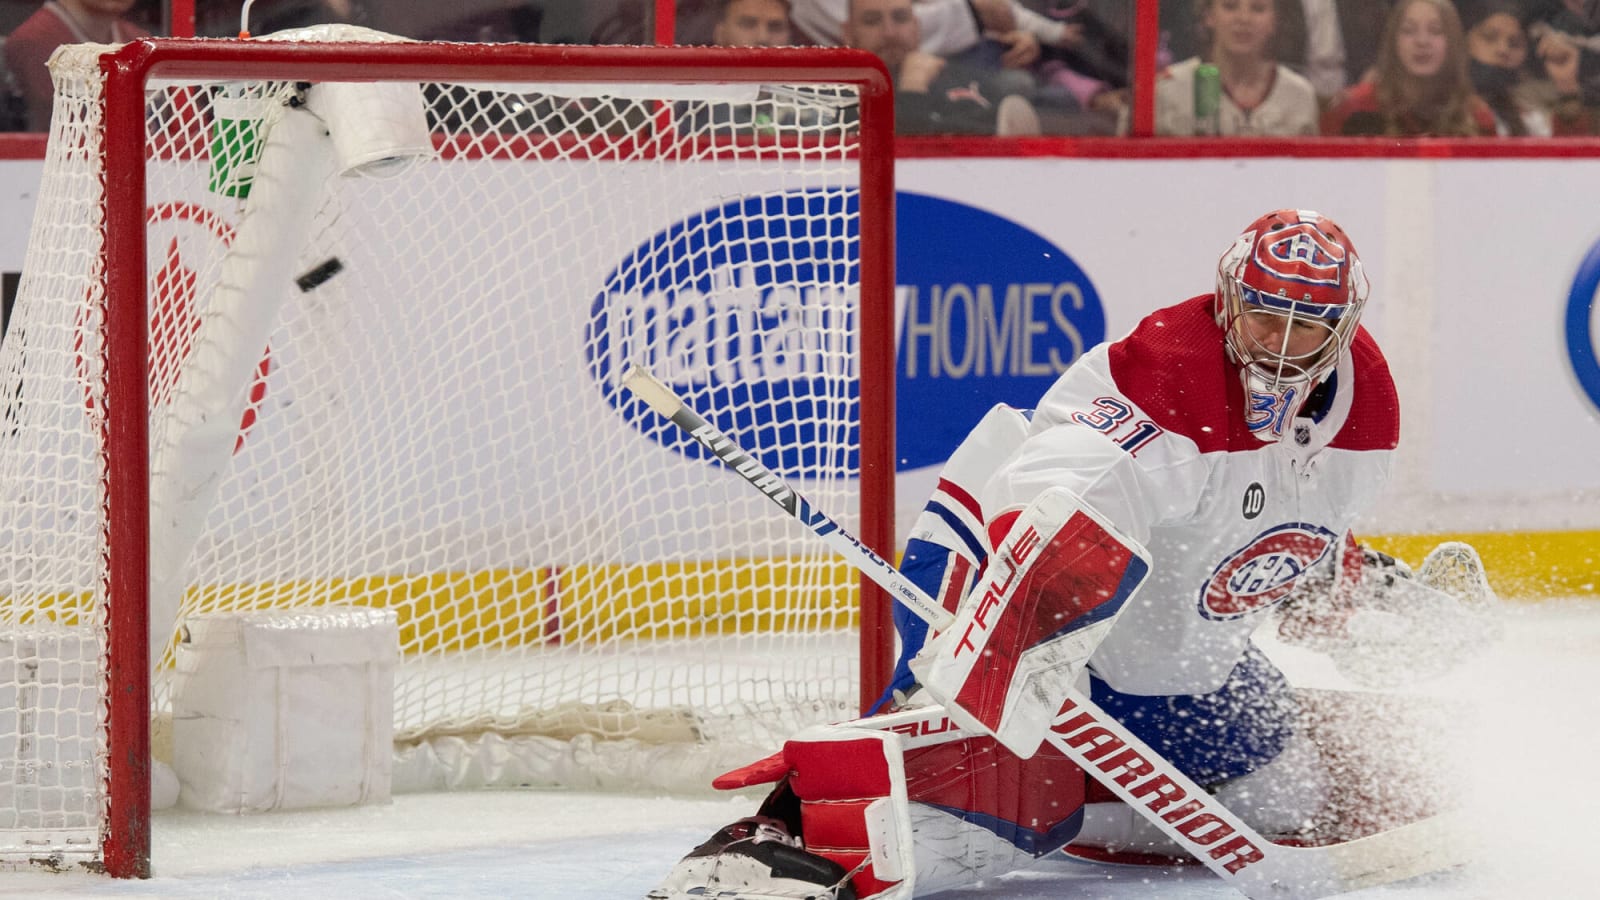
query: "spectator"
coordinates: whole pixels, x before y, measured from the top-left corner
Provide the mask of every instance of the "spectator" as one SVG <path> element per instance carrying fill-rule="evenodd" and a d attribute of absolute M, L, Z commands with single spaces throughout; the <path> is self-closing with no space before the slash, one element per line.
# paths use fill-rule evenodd
<path fill-rule="evenodd" d="M 1530 16 L 1529 33 L 1534 42 L 1535 54 L 1543 63 L 1558 91 L 1568 72 L 1577 86 L 1576 92 L 1564 93 L 1557 105 L 1557 117 L 1586 117 L 1590 123 L 1600 123 L 1600 3 L 1595 0 L 1533 0 L 1533 10 Z M 1553 69 L 1559 69 L 1563 77 L 1559 79 Z"/>
<path fill-rule="evenodd" d="M 1324 109 L 1338 102 L 1352 81 L 1361 81 L 1372 70 L 1391 0 L 1292 0 L 1277 7 L 1278 26 L 1273 52 L 1278 60 L 1307 78 L 1312 84 Z M 1161 28 L 1175 58 L 1201 54 L 1210 42 L 1200 23 L 1192 0 L 1161 0 Z"/>
<path fill-rule="evenodd" d="M 46 64 L 51 53 L 60 45 L 74 43 L 118 43 L 149 36 L 149 32 L 125 17 L 136 0 L 47 0 L 38 10 L 15 29 L 5 41 L 5 63 L 23 100 L 27 129 L 31 131 L 48 131 L 53 101 L 53 87 Z"/>
<path fill-rule="evenodd" d="M 1552 43 L 1549 54 L 1542 61 L 1546 78 L 1530 78 L 1527 69 L 1530 41 L 1524 26 L 1523 8 L 1517 0 L 1477 0 L 1463 7 L 1471 76 L 1475 88 L 1488 105 L 1495 118 L 1497 133 L 1502 136 L 1540 136 L 1584 134 L 1590 130 L 1582 105 L 1577 75 L 1578 54 L 1576 48 L 1565 42 Z"/>
<path fill-rule="evenodd" d="M 849 0 L 843 35 L 847 45 L 871 51 L 883 60 L 896 86 L 896 131 L 908 134 L 1039 134 L 1038 116 L 1030 103 L 1021 97 L 1007 95 L 992 83 L 988 73 L 919 49 L 922 45 L 920 25 L 911 0 Z"/>
<path fill-rule="evenodd" d="M 1462 12 L 1469 58 L 1469 72 L 1474 88 L 1488 105 L 1495 118 L 1496 133 L 1502 136 L 1550 135 L 1548 115 L 1540 117 L 1542 111 L 1523 101 L 1518 92 L 1524 83 L 1524 67 L 1529 55 L 1528 38 L 1524 28 L 1520 9 L 1513 0 L 1482 0 L 1463 7 Z"/>
<path fill-rule="evenodd" d="M 1039 85 L 1035 69 L 1045 48 L 1068 48 L 1082 43 L 1083 26 L 1055 20 L 1033 10 L 1019 0 L 921 0 L 912 5 L 919 28 L 919 50 L 988 72 L 988 84 L 1005 95 L 1016 94 L 1032 101 Z M 846 42 L 843 25 L 848 16 L 848 0 L 794 0 L 793 19 L 799 32 L 813 44 L 836 45 Z"/>
<path fill-rule="evenodd" d="M 718 0 L 718 16 L 712 32 L 712 42 L 719 46 L 749 47 L 754 46 L 784 46 L 791 43 L 792 31 L 789 0 Z"/>
<path fill-rule="evenodd" d="M 1495 135 L 1495 120 L 1486 103 L 1474 93 L 1468 70 L 1465 37 L 1459 15 L 1450 0 L 1402 0 L 1391 10 L 1381 42 L 1375 77 L 1353 87 L 1342 101 L 1323 116 L 1322 133 L 1336 135 L 1430 136 Z"/>
<path fill-rule="evenodd" d="M 922 51 L 948 57 L 969 51 L 986 36 L 1007 36 L 1007 45 L 1028 39 L 1014 35 L 1020 30 L 1032 36 L 1036 51 L 1039 45 L 1064 46 L 1075 42 L 1082 29 L 1055 21 L 1030 9 L 1017 0 L 921 0 L 914 4 L 914 13 L 919 23 Z M 812 44 L 835 47 L 846 42 L 844 24 L 849 15 L 848 0 L 794 0 L 792 18 L 800 34 Z"/>
<path fill-rule="evenodd" d="M 709 133 L 754 135 L 773 134 L 781 130 L 829 124 L 837 117 L 825 105 L 797 108 L 792 104 L 775 104 L 764 90 L 754 101 L 743 103 L 681 101 L 675 105 L 682 133 Z M 791 44 L 790 0 L 717 0 L 715 21 L 711 25 L 710 36 L 714 45 L 729 47 L 782 46 Z"/>
<path fill-rule="evenodd" d="M 1315 91 L 1308 80 L 1277 61 L 1273 54 L 1279 0 L 1199 0 L 1200 22 L 1210 36 L 1207 57 L 1219 70 L 1222 88 L 1216 133 L 1230 135 L 1312 135 L 1318 132 L 1318 109 Z M 1156 133 L 1167 135 L 1195 135 L 1197 128 L 1193 102 L 1196 70 L 1203 60 L 1198 55 L 1170 66 L 1156 86 Z"/>

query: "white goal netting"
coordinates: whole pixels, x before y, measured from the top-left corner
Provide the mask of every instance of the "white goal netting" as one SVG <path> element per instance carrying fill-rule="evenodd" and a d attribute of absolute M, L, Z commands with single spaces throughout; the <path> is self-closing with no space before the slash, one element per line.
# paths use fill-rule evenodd
<path fill-rule="evenodd" d="M 395 693 L 396 789 L 503 781 L 604 785 L 664 779 L 677 788 L 768 752 L 798 726 L 852 716 L 858 707 L 858 579 L 801 527 L 618 387 L 625 365 L 643 364 L 848 528 L 859 524 L 863 430 L 860 353 L 891 351 L 862 345 L 861 272 L 864 209 L 856 85 L 793 78 L 771 83 L 616 83 L 615 68 L 533 79 L 511 64 L 494 80 L 441 75 L 368 82 L 374 34 L 317 32 L 300 40 L 357 39 L 345 68 L 321 53 L 300 74 L 230 62 L 225 54 L 152 70 L 136 115 L 105 105 L 104 47 L 66 48 L 53 62 L 58 91 L 45 174 L 15 314 L 0 355 L 0 824 L 17 834 L 94 832 L 104 805 L 106 624 L 119 599 L 107 587 L 117 531 L 107 498 L 122 469 L 107 431 L 120 413 L 113 359 L 139 349 L 107 337 L 108 310 L 123 301 L 126 246 L 143 246 L 148 327 L 150 624 L 154 715 L 169 702 L 173 628 L 194 613 L 347 605 L 395 609 L 402 634 Z M 142 118 L 143 234 L 129 237 L 118 211 L 133 183 L 105 144 Z M 489 734 L 500 762 L 488 778 L 466 747 Z M 534 761 L 508 761 L 503 746 L 526 738 Z M 419 59 L 450 59 L 449 47 L 412 45 Z"/>

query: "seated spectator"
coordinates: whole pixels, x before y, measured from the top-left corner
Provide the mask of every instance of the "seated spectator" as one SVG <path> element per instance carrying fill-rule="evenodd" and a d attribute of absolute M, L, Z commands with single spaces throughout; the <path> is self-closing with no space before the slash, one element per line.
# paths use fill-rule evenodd
<path fill-rule="evenodd" d="M 1130 39 L 1133 8 L 1124 0 L 1028 0 L 1051 17 L 1081 29 L 1081 39 L 1072 44 L 1045 48 L 1042 61 L 1036 68 L 1040 84 L 1034 101 L 1046 123 L 1045 133 L 1090 134 L 1116 134 L 1130 111 Z M 1163 51 L 1157 57 L 1158 69 L 1169 65 L 1174 59 Z M 1181 0 L 1191 8 L 1194 0 Z"/>
<path fill-rule="evenodd" d="M 1220 73 L 1221 95 L 1215 127 L 1219 135 L 1310 135 L 1318 133 L 1318 107 L 1315 91 L 1308 80 L 1277 61 L 1273 54 L 1273 41 L 1276 33 L 1278 0 L 1199 0 L 1200 20 L 1210 39 L 1206 56 Z M 1194 102 L 1195 72 L 1203 60 L 1198 55 L 1169 66 L 1156 86 L 1155 132 L 1165 135 L 1188 135 L 1198 133 Z"/>
<path fill-rule="evenodd" d="M 896 132 L 907 134 L 1039 134 L 1038 114 L 1023 97 L 1006 95 L 985 72 L 919 49 L 922 45 L 920 27 L 911 0 L 850 0 L 842 34 L 848 46 L 872 51 L 883 60 L 895 84 Z"/>
<path fill-rule="evenodd" d="M 1336 103 L 1352 82 L 1364 80 L 1373 67 L 1391 0 L 1291 0 L 1279 4 L 1273 54 L 1277 60 L 1310 80 L 1323 110 Z M 1192 0 L 1161 0 L 1161 31 L 1169 42 L 1173 59 L 1202 54 L 1210 44 L 1209 36 L 1201 26 Z"/>
<path fill-rule="evenodd" d="M 20 24 L 4 41 L 5 64 L 23 101 L 27 131 L 48 131 L 53 101 L 53 87 L 46 64 L 51 53 L 61 44 L 82 43 L 119 43 L 151 35 L 148 31 L 125 17 L 136 0 L 47 0 L 36 12 Z"/>
<path fill-rule="evenodd" d="M 1038 13 L 1017 0 L 919 0 L 913 6 L 920 30 L 922 51 L 948 57 L 969 51 L 987 36 L 1011 36 L 1007 43 L 1027 40 L 1014 34 L 1020 30 L 1034 37 L 1036 45 L 1060 46 L 1073 43 L 1080 30 Z M 791 15 L 799 33 L 807 42 L 821 46 L 838 46 L 846 43 L 844 24 L 849 15 L 848 0 L 794 0 Z"/>
<path fill-rule="evenodd" d="M 1528 38 L 1523 24 L 1521 10 L 1513 0 L 1477 0 L 1461 7 L 1469 58 L 1469 72 L 1474 89 L 1487 103 L 1495 119 L 1496 133 L 1502 136 L 1550 135 L 1549 117 L 1519 96 L 1518 91 L 1526 81 L 1523 68 L 1529 56 Z"/>
<path fill-rule="evenodd" d="M 712 42 L 718 46 L 741 47 L 790 45 L 792 36 L 789 0 L 719 0 L 717 17 L 712 30 Z"/>
<path fill-rule="evenodd" d="M 1545 78 L 1530 78 L 1527 67 L 1530 42 L 1524 26 L 1523 8 L 1519 0 L 1473 0 L 1463 7 L 1463 23 L 1466 30 L 1470 72 L 1474 87 L 1494 114 L 1497 134 L 1504 136 L 1530 136 L 1573 135 L 1589 133 L 1588 118 L 1583 108 L 1577 74 L 1577 48 L 1563 42 L 1553 43 L 1542 62 Z"/>
<path fill-rule="evenodd" d="M 1343 100 L 1323 115 L 1322 133 L 1333 135 L 1432 136 L 1495 135 L 1495 120 L 1486 103 L 1473 90 L 1468 69 L 1465 37 L 1459 15 L 1450 0 L 1402 0 L 1391 10 L 1381 42 L 1375 76 L 1352 87 Z"/>
<path fill-rule="evenodd" d="M 1032 101 L 1039 83 L 1035 70 L 1045 48 L 1070 48 L 1082 42 L 1082 26 L 1053 19 L 1034 10 L 1019 0 L 920 0 L 912 5 L 919 29 L 921 51 L 955 61 L 971 69 L 988 71 L 988 85 L 1006 95 L 1016 94 Z M 827 46 L 845 44 L 844 23 L 848 16 L 848 0 L 795 0 L 791 15 L 801 35 L 811 43 Z"/>
<path fill-rule="evenodd" d="M 752 135 L 773 134 L 786 129 L 810 127 L 832 121 L 826 103 L 810 108 L 799 108 L 789 103 L 775 105 L 764 91 L 753 102 L 741 103 L 680 101 L 675 106 L 680 131 L 687 134 L 696 132 Z M 711 23 L 710 38 L 715 45 L 729 47 L 780 46 L 791 44 L 790 0 L 716 0 L 716 19 Z"/>
<path fill-rule="evenodd" d="M 1552 67 L 1569 73 L 1578 88 L 1574 93 L 1563 92 L 1557 105 L 1557 115 L 1585 119 L 1594 127 L 1600 125 L 1600 3 L 1595 0 L 1530 0 L 1531 9 L 1529 33 L 1534 42 L 1535 54 L 1543 63 L 1553 82 L 1558 81 Z"/>

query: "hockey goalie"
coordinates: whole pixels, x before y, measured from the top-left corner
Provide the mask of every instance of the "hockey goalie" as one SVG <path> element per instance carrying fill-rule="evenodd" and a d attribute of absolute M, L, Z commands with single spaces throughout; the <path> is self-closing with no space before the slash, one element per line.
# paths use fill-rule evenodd
<path fill-rule="evenodd" d="M 650 898 L 901 898 L 938 893 L 1013 870 L 1054 852 L 1200 858 L 1224 876 L 1249 869 L 1267 850 L 1240 836 L 1247 832 L 1280 844 L 1337 845 L 1433 816 L 1451 803 L 1447 784 L 1417 752 L 1413 771 L 1391 771 L 1349 758 L 1376 739 L 1344 730 L 1350 722 L 1392 730 L 1376 741 L 1416 739 L 1415 717 L 1380 692 L 1296 690 L 1256 641 L 1264 626 L 1328 656 L 1344 676 L 1364 688 L 1399 688 L 1477 657 L 1495 634 L 1494 598 L 1472 547 L 1450 543 L 1434 551 L 1416 571 L 1356 543 L 1350 528 L 1385 483 L 1400 433 L 1398 399 L 1383 354 L 1359 323 L 1369 286 L 1353 245 L 1338 225 L 1316 212 L 1278 209 L 1252 222 L 1221 255 L 1214 291 L 1153 312 L 1122 339 L 1091 349 L 1062 375 L 1029 414 L 1000 405 L 990 412 L 952 456 L 908 543 L 901 571 L 952 614 L 936 628 L 897 607 L 902 653 L 891 688 L 872 717 L 799 733 L 775 755 L 719 778 L 721 788 L 774 785 L 755 815 L 721 829 L 674 868 Z M 1336 880 L 1281 896 L 1310 896 L 1350 889 Z M 1197 797 L 1173 787 L 1183 775 Z"/>

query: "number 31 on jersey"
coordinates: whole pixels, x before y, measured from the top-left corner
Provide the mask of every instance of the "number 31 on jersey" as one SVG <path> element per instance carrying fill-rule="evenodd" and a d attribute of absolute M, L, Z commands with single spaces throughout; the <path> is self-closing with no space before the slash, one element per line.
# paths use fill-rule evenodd
<path fill-rule="evenodd" d="M 1124 401 L 1109 397 L 1100 397 L 1093 400 L 1094 411 L 1076 412 L 1069 417 L 1072 421 L 1091 428 L 1104 434 L 1131 455 L 1137 455 L 1137 452 L 1162 434 L 1163 430 L 1152 421 L 1142 418 L 1135 420 L 1133 408 Z"/>

